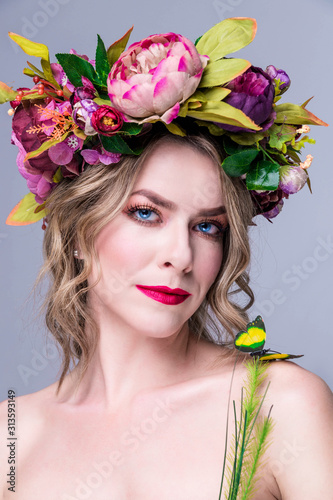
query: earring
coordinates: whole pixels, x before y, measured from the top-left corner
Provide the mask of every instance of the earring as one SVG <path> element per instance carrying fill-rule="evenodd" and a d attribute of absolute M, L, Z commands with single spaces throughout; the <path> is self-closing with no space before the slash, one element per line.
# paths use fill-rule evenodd
<path fill-rule="evenodd" d="M 78 258 L 79 257 L 78 252 L 78 250 L 74 250 L 73 254 L 75 258 Z"/>

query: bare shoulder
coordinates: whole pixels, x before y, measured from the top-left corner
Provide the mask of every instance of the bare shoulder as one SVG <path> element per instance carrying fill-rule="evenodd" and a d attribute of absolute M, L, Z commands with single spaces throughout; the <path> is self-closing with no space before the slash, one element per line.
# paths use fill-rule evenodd
<path fill-rule="evenodd" d="M 268 376 L 270 383 L 270 391 L 277 407 L 283 409 L 287 406 L 295 411 L 299 408 L 301 410 L 308 408 L 327 409 L 325 410 L 333 412 L 333 395 L 331 390 L 324 380 L 315 374 L 290 361 L 280 361 L 271 363 L 268 369 Z"/>
<path fill-rule="evenodd" d="M 270 457 L 269 465 L 283 499 L 287 500 L 329 498 L 333 490 L 333 480 L 331 472 L 333 465 L 333 435 L 332 431 L 333 417 L 333 397 L 332 392 L 326 383 L 318 376 L 290 361 L 280 361 L 269 364 L 268 372 L 268 378 L 270 385 L 267 397 L 266 405 L 272 405 L 272 416 L 274 424 L 272 442 L 269 448 Z"/>
<path fill-rule="evenodd" d="M 0 403 L 0 430 L 1 438 L 7 440 L 9 419 L 11 418 L 14 427 L 16 437 L 20 439 L 20 445 L 22 435 L 29 436 L 29 440 L 33 440 L 35 434 L 37 434 L 41 424 L 45 420 L 45 416 L 49 402 L 54 401 L 54 397 L 56 389 L 56 384 L 53 384 L 39 391 L 29 394 L 17 397 L 15 396 Z"/>

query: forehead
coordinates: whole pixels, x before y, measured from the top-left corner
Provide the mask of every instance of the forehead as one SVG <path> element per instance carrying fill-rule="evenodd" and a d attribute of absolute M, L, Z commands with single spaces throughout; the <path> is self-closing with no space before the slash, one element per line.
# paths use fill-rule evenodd
<path fill-rule="evenodd" d="M 187 144 L 183 144 L 168 142 L 163 142 L 155 147 L 152 152 L 148 155 L 143 164 L 134 186 L 133 191 L 141 189 L 150 189 L 177 203 L 182 202 L 183 204 L 192 206 L 195 208 L 208 207 L 214 207 L 223 202 L 221 185 L 220 166 L 207 154 Z"/>

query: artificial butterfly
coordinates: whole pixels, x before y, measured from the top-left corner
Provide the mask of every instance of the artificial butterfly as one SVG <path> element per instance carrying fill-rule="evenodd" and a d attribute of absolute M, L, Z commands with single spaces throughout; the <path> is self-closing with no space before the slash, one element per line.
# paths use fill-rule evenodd
<path fill-rule="evenodd" d="M 280 359 L 289 359 L 302 357 L 304 355 L 297 355 L 281 353 L 268 349 L 263 349 L 266 339 L 266 332 L 264 323 L 261 316 L 257 316 L 255 320 L 247 324 L 246 331 L 241 331 L 236 335 L 234 343 L 236 348 L 241 351 L 250 353 L 251 356 L 259 358 L 261 360 L 266 361 Z"/>

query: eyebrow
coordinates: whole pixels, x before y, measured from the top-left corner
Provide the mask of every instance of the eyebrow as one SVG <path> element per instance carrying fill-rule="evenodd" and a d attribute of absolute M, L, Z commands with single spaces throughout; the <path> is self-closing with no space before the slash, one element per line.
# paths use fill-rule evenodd
<path fill-rule="evenodd" d="M 157 205 L 172 211 L 176 211 L 177 205 L 174 203 L 149 190 L 142 189 L 132 192 L 130 196 L 132 196 L 136 194 L 140 194 L 146 197 L 151 201 Z M 214 216 L 224 214 L 226 214 L 226 209 L 224 205 L 214 208 L 206 209 L 202 209 L 198 212 L 198 216 Z"/>

